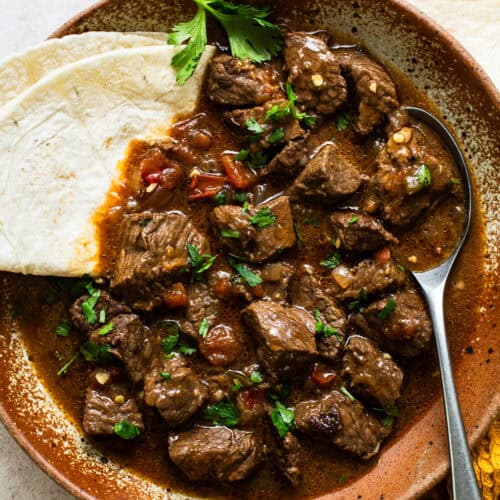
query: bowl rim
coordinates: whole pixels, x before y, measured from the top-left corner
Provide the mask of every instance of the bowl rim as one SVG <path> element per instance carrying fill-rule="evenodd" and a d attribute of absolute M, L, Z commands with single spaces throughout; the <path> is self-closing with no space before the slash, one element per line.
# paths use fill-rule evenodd
<path fill-rule="evenodd" d="M 491 78 L 462 44 L 445 28 L 417 7 L 402 0 L 386 0 L 388 4 L 408 14 L 413 20 L 418 22 L 420 30 L 428 37 L 447 47 L 461 59 L 471 72 L 471 79 L 478 81 L 485 95 L 495 104 L 500 112 L 500 93 Z M 75 497 L 81 499 L 91 499 L 96 498 L 83 491 L 60 470 L 56 467 L 52 466 L 46 457 L 38 451 L 9 415 L 0 399 L 0 422 L 23 450 L 39 468 L 45 472 L 51 479 Z M 48 39 L 55 38 L 60 38 L 68 34 L 68 30 L 114 0 L 99 0 L 76 14 L 66 21 L 48 36 Z M 493 403 L 490 408 L 491 414 L 485 412 L 475 428 L 471 446 L 476 444 L 500 410 Z M 437 470 L 435 474 L 426 481 L 421 481 L 421 488 L 417 491 L 413 491 L 414 494 L 423 494 L 434 486 L 446 476 L 450 465 L 446 463 Z M 437 404 L 442 404 L 442 397 L 437 397 Z M 344 490 L 337 493 L 343 498 Z M 330 494 L 326 493 L 324 498 Z"/>

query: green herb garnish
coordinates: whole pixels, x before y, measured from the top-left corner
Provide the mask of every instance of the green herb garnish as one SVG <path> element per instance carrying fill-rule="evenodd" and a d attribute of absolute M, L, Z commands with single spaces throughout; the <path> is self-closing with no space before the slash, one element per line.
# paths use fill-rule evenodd
<path fill-rule="evenodd" d="M 243 387 L 241 383 L 237 378 L 233 379 L 233 383 L 231 386 L 231 390 L 232 392 L 236 392 L 240 390 Z"/>
<path fill-rule="evenodd" d="M 348 224 L 352 224 L 356 223 L 359 219 L 360 218 L 356 215 L 352 215 L 348 222 Z"/>
<path fill-rule="evenodd" d="M 238 233 L 237 231 L 230 229 L 222 229 L 221 231 L 221 235 L 226 238 L 237 239 L 240 237 L 239 231 Z"/>
<path fill-rule="evenodd" d="M 356 311 L 361 312 L 364 310 L 368 296 L 367 292 L 363 289 L 364 290 L 361 290 L 358 296 L 358 299 L 349 303 L 347 307 L 349 311 Z"/>
<path fill-rule="evenodd" d="M 339 131 L 343 131 L 347 129 L 349 125 L 349 118 L 347 114 L 345 113 L 339 113 L 336 118 L 336 126 Z"/>
<path fill-rule="evenodd" d="M 120 422 L 115 424 L 113 430 L 116 435 L 123 439 L 129 440 L 138 437 L 141 433 L 140 429 L 136 425 L 125 420 L 121 420 Z"/>
<path fill-rule="evenodd" d="M 167 372 L 162 372 L 164 371 L 160 372 L 160 376 L 165 380 L 170 380 L 171 378 L 171 374 Z"/>
<path fill-rule="evenodd" d="M 263 382 L 263 375 L 258 371 L 253 371 L 250 376 L 250 381 L 255 384 L 259 384 Z"/>
<path fill-rule="evenodd" d="M 223 205 L 227 203 L 227 195 L 226 191 L 219 191 L 214 197 L 214 201 L 215 201 L 217 205 Z"/>
<path fill-rule="evenodd" d="M 207 337 L 209 329 L 210 326 L 207 318 L 203 318 L 199 326 L 198 332 L 200 336 L 204 339 Z"/>
<path fill-rule="evenodd" d="M 394 299 L 390 298 L 391 299 L 388 299 L 385 305 L 382 310 L 377 313 L 377 318 L 382 319 L 380 320 L 385 320 L 393 313 L 396 308 L 396 302 Z"/>
<path fill-rule="evenodd" d="M 291 116 L 302 123 L 307 126 L 313 126 L 316 122 L 316 117 L 302 112 L 297 112 L 296 105 L 297 97 L 290 83 L 287 81 L 286 89 L 288 100 L 278 105 L 274 105 L 271 109 L 266 112 L 265 119 L 267 121 L 278 121 Z"/>
<path fill-rule="evenodd" d="M 253 141 L 257 141 L 261 138 L 265 131 L 262 125 L 257 122 L 255 118 L 251 117 L 245 123 L 245 125 L 248 131 L 252 133 L 251 140 Z"/>
<path fill-rule="evenodd" d="M 457 178 L 451 178 L 450 182 L 455 185 L 461 184 L 461 179 Z"/>
<path fill-rule="evenodd" d="M 86 288 L 89 294 L 89 298 L 82 302 L 81 307 L 83 313 L 86 320 L 89 324 L 94 324 L 97 320 L 97 315 L 94 309 L 100 297 L 100 291 L 95 289 L 94 288 L 91 282 L 86 285 Z"/>
<path fill-rule="evenodd" d="M 104 324 L 106 321 L 106 316 L 107 314 L 106 307 L 103 307 L 100 312 L 99 315 L 99 323 Z"/>
<path fill-rule="evenodd" d="M 271 419 L 274 426 L 277 430 L 280 437 L 284 437 L 288 432 L 295 430 L 295 415 L 294 410 L 286 407 L 280 401 L 276 401 L 275 407 L 272 411 L 271 415 Z"/>
<path fill-rule="evenodd" d="M 98 331 L 98 335 L 101 336 L 107 335 L 108 334 L 113 331 L 114 326 L 112 321 L 111 323 L 111 321 L 108 323 Z"/>
<path fill-rule="evenodd" d="M 196 351 L 196 349 L 195 348 L 188 345 L 189 344 L 181 343 L 179 347 L 179 352 L 184 355 L 189 356 L 193 355 Z"/>
<path fill-rule="evenodd" d="M 270 144 L 274 144 L 280 142 L 285 136 L 285 132 L 284 128 L 279 128 L 275 130 L 268 136 L 267 140 Z"/>
<path fill-rule="evenodd" d="M 187 243 L 186 246 L 189 261 L 192 267 L 192 272 L 193 280 L 195 277 L 199 277 L 212 266 L 216 258 L 217 257 L 209 254 L 200 255 L 198 250 L 192 243 Z"/>
<path fill-rule="evenodd" d="M 239 203 L 244 203 L 248 201 L 248 194 L 244 192 L 240 192 L 235 194 L 235 200 Z"/>
<path fill-rule="evenodd" d="M 239 420 L 239 412 L 236 406 L 232 402 L 228 401 L 224 401 L 207 406 L 203 413 L 204 418 L 211 421 L 215 425 L 220 425 L 229 427 L 233 427 L 237 425 Z"/>
<path fill-rule="evenodd" d="M 254 287 L 260 285 L 263 281 L 261 277 L 257 274 L 249 270 L 247 266 L 242 263 L 238 262 L 231 258 L 229 261 L 230 264 L 239 274 L 247 283 L 250 287 Z"/>
<path fill-rule="evenodd" d="M 334 269 L 340 264 L 342 260 L 341 256 L 339 252 L 336 252 L 330 256 L 325 260 L 321 261 L 320 264 L 321 266 L 326 267 L 330 269 Z"/>
<path fill-rule="evenodd" d="M 111 362 L 114 358 L 112 353 L 110 352 L 111 346 L 104 344 L 96 344 L 92 342 L 88 341 L 83 344 L 80 348 L 80 352 L 84 357 L 86 361 L 91 362 L 102 364 Z"/>
<path fill-rule="evenodd" d="M 62 322 L 54 329 L 54 333 L 59 336 L 63 337 L 67 337 L 70 335 L 71 329 L 72 326 L 70 320 L 66 320 Z"/>
<path fill-rule="evenodd" d="M 425 164 L 421 164 L 417 171 L 416 172 L 416 177 L 419 183 L 424 186 L 427 187 L 431 185 L 431 173 L 429 167 Z"/>
<path fill-rule="evenodd" d="M 299 242 L 303 242 L 303 238 L 300 225 L 298 222 L 295 222 L 294 225 L 296 236 Z"/>
<path fill-rule="evenodd" d="M 350 400 L 353 401 L 355 400 L 355 398 L 343 385 L 340 389 L 340 392 Z"/>
<path fill-rule="evenodd" d="M 61 376 L 67 374 L 68 371 L 71 365 L 76 361 L 79 356 L 80 352 L 76 352 L 64 366 L 57 372 L 57 376 Z"/>
<path fill-rule="evenodd" d="M 315 325 L 315 332 L 320 335 L 326 338 L 328 338 L 334 335 L 335 335 L 338 340 L 341 341 L 343 340 L 341 335 L 337 329 L 320 321 L 317 321 Z"/>
<path fill-rule="evenodd" d="M 276 222 L 276 218 L 272 211 L 267 207 L 263 207 L 265 208 L 260 209 L 256 215 L 249 217 L 249 222 L 258 229 L 263 229 L 275 223 Z"/>

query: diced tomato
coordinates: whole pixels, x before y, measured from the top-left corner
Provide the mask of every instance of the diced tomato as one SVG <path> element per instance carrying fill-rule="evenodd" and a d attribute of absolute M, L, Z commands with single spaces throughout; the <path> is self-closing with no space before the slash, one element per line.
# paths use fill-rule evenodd
<path fill-rule="evenodd" d="M 209 363 L 215 366 L 225 366 L 231 364 L 241 354 L 243 347 L 239 338 L 231 327 L 226 325 L 221 324 L 214 327 L 208 332 L 207 337 L 199 339 L 199 348 L 201 353 Z"/>
<path fill-rule="evenodd" d="M 179 282 L 172 285 L 172 287 L 163 294 L 163 298 L 165 303 L 167 307 L 172 308 L 187 307 L 189 304 L 189 299 L 187 295 L 185 287 L 182 283 Z"/>
<path fill-rule="evenodd" d="M 378 265 L 382 265 L 385 264 L 391 260 L 391 252 L 389 248 L 388 247 L 384 247 L 376 252 L 374 256 L 375 263 Z"/>
<path fill-rule="evenodd" d="M 243 403 L 248 410 L 253 410 L 260 406 L 264 403 L 264 392 L 262 389 L 254 388 L 248 388 L 250 389 L 245 389 L 241 391 L 241 398 Z"/>
<path fill-rule="evenodd" d="M 321 387 L 328 387 L 332 384 L 336 377 L 336 372 L 325 366 L 318 363 L 316 363 L 310 376 L 314 383 Z"/>
<path fill-rule="evenodd" d="M 245 189 L 251 187 L 257 182 L 258 178 L 257 174 L 249 168 L 244 165 L 241 161 L 234 160 L 234 154 L 223 154 L 221 158 L 226 174 L 230 183 L 237 189 Z"/>
<path fill-rule="evenodd" d="M 193 200 L 215 196 L 222 188 L 226 181 L 225 177 L 215 174 L 201 174 L 193 176 L 189 189 L 189 194 L 188 199 Z"/>

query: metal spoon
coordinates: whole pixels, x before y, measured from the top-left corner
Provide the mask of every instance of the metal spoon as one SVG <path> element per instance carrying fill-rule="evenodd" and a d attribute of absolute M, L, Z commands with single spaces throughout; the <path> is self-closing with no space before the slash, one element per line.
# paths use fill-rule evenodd
<path fill-rule="evenodd" d="M 477 484 L 471 460 L 469 448 L 458 401 L 447 340 L 443 306 L 445 289 L 448 277 L 455 260 L 465 241 L 470 228 L 472 208 L 472 189 L 470 176 L 462 153 L 457 143 L 446 127 L 433 115 L 422 109 L 406 105 L 405 109 L 413 116 L 431 127 L 441 138 L 453 156 L 462 176 L 464 186 L 466 211 L 463 235 L 457 246 L 449 257 L 437 267 L 423 272 L 412 272 L 413 275 L 420 285 L 427 300 L 432 321 L 438 354 L 448 435 L 452 489 L 452 495 L 455 500 L 480 500 L 481 496 Z"/>

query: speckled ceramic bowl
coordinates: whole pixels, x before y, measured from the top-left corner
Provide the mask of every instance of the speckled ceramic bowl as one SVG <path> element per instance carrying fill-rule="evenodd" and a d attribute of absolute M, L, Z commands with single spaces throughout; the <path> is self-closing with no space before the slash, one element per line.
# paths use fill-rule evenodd
<path fill-rule="evenodd" d="M 485 289 L 471 291 L 482 314 L 475 330 L 464 332 L 454 357 L 457 385 L 470 441 L 475 443 L 499 408 L 498 379 L 499 356 L 495 336 L 499 302 L 495 289 L 498 269 L 499 198 L 500 170 L 498 166 L 500 143 L 498 132 L 500 128 L 499 96 L 493 85 L 476 63 L 453 38 L 422 14 L 397 0 L 328 0 L 314 1 L 280 0 L 273 2 L 274 12 L 300 16 L 313 26 L 324 26 L 361 42 L 383 62 L 397 66 L 435 102 L 462 143 L 479 186 L 483 215 L 475 213 L 476 230 L 486 225 L 488 250 L 484 257 Z M 44 387 L 43 378 L 34 371 L 20 337 L 4 312 L 0 312 L 3 326 L 0 335 L 0 417 L 19 443 L 48 474 L 75 495 L 82 498 L 129 499 L 151 499 L 179 496 L 113 463 L 104 463 L 82 436 L 78 425 L 70 421 Z M 429 403 L 421 417 L 404 435 L 385 446 L 375 467 L 356 482 L 331 493 L 336 499 L 400 499 L 415 498 L 429 489 L 446 474 L 448 462 L 442 401 L 438 399 Z M 177 21 L 192 12 L 192 2 L 177 0 L 108 0 L 98 4 L 64 25 L 54 36 L 91 30 L 148 31 L 166 31 Z M 4 311 L 8 309 L 10 276 L 2 274 L 0 293 Z M 464 353 L 464 346 L 473 346 L 473 354 Z"/>

